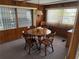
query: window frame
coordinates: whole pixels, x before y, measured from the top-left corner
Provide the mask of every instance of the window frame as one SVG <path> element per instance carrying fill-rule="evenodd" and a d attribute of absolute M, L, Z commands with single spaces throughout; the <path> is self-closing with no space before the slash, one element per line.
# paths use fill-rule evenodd
<path fill-rule="evenodd" d="M 29 8 L 25 7 L 13 6 L 1 5 L 0 4 L 0 9 L 1 7 L 4 8 L 14 8 L 15 10 L 14 9 L 15 15 L 16 21 L 15 19 L 16 23 L 16 28 L 5 29 L 1 29 L 0 31 L 10 30 L 19 28 L 23 28 L 24 27 L 19 27 L 18 25 L 18 21 L 17 12 L 17 8 L 27 9 L 26 10 L 28 9 L 29 10 L 30 8 L 31 12 L 31 21 L 32 23 L 31 24 L 33 25 L 33 20 L 34 22 L 33 17 L 34 19 L 33 14 L 33 10 L 36 10 L 36 8 L 31 8 L 27 7 Z M 9 15 L 9 17 L 10 17 L 10 16 Z"/>
<path fill-rule="evenodd" d="M 32 22 L 30 26 L 34 25 L 33 24 L 33 14 L 31 13 L 33 13 L 32 9 L 27 9 L 25 10 L 29 10 L 31 14 L 30 13 L 31 17 L 31 22 Z M 15 14 L 17 14 L 17 18 L 18 22 L 17 21 L 18 25 L 18 29 L 19 28 L 22 28 L 22 26 L 20 27 L 19 24 L 19 19 L 18 14 L 18 10 L 17 9 L 19 8 L 16 8 L 17 13 Z M 24 27 L 29 27 L 27 26 L 23 26 Z M 21 8 L 20 7 L 20 9 L 21 9 Z"/>
<path fill-rule="evenodd" d="M 62 19 L 60 23 L 56 24 L 55 25 L 47 22 L 48 18 L 47 20 L 47 16 L 46 19 L 47 24 L 55 26 L 63 26 L 72 27 L 74 24 L 72 25 L 62 24 L 63 19 Z M 46 11 L 46 17 L 47 15 L 47 11 L 50 10 L 59 9 L 63 10 L 62 9 L 64 10 L 65 9 L 77 9 L 76 7 L 64 7 L 66 8 L 63 7 L 61 8 L 47 8 Z M 76 14 L 77 14 L 77 11 L 79 10 L 76 10 Z M 76 15 L 75 16 L 76 19 Z M 61 17 L 63 18 L 63 16 Z M 73 22 L 75 23 L 75 21 Z"/>

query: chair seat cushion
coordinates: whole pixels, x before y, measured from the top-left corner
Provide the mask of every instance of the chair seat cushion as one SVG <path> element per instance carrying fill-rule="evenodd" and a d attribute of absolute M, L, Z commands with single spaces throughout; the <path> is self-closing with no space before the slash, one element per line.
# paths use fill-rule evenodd
<path fill-rule="evenodd" d="M 49 45 L 49 40 L 45 39 L 41 41 L 43 43 L 41 44 L 48 45 Z"/>

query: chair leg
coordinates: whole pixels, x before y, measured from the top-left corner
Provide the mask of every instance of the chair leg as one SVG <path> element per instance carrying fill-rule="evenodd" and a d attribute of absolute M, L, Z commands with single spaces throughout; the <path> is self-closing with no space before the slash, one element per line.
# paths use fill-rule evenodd
<path fill-rule="evenodd" d="M 29 46 L 29 50 L 28 54 L 30 54 L 30 52 L 31 48 Z"/>
<path fill-rule="evenodd" d="M 53 45 L 52 47 L 52 52 L 54 52 Z"/>
<path fill-rule="evenodd" d="M 46 50 L 47 46 L 45 46 L 45 57 L 47 54 L 47 48 Z"/>
<path fill-rule="evenodd" d="M 24 50 L 26 50 L 26 44 L 25 42 Z"/>
<path fill-rule="evenodd" d="M 38 48 L 41 53 L 41 41 L 39 39 Z"/>
<path fill-rule="evenodd" d="M 35 41 L 36 48 L 38 48 L 38 45 Z"/>
<path fill-rule="evenodd" d="M 41 42 L 39 45 L 39 51 L 41 54 Z"/>
<path fill-rule="evenodd" d="M 54 50 L 54 49 L 52 44 L 51 42 L 52 53 Z"/>
<path fill-rule="evenodd" d="M 28 53 L 29 55 L 33 44 L 30 43 L 29 46 L 29 53 Z"/>
<path fill-rule="evenodd" d="M 25 39 L 25 43 L 24 50 L 26 50 L 27 42 Z"/>

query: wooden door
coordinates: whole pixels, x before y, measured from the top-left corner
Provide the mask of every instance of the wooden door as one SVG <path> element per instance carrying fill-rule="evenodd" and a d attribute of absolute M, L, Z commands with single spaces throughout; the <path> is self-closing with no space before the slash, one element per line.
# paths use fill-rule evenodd
<path fill-rule="evenodd" d="M 66 59 L 75 59 L 76 55 L 76 52 L 79 40 L 79 0 L 77 6 L 78 9 L 76 21 L 74 28 L 75 29 L 71 39 L 71 41 L 68 53 Z"/>

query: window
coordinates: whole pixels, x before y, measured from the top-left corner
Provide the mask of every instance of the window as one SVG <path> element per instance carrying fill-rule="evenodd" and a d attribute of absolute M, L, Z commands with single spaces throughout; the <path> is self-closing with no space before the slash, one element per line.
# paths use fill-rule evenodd
<path fill-rule="evenodd" d="M 22 9 L 18 8 L 17 10 L 18 18 L 18 23 L 19 27 L 24 27 L 33 25 L 32 24 L 32 17 L 31 10 L 27 9 Z"/>
<path fill-rule="evenodd" d="M 16 27 L 26 27 L 26 26 L 31 26 L 32 25 L 32 17 L 33 15 L 32 15 L 32 10 L 31 9 L 25 9 L 25 8 L 17 8 L 17 7 L 5 7 L 5 6 L 2 6 L 0 7 L 0 30 L 8 30 L 8 29 L 15 29 Z M 17 17 L 17 20 L 16 20 L 16 17 Z M 17 22 L 17 20 L 19 21 Z M 17 25 L 18 24 L 18 26 Z M 17 16 L 16 16 L 17 15 Z M 17 23 L 17 24 L 16 23 Z"/>
<path fill-rule="evenodd" d="M 47 13 L 47 22 L 49 23 L 58 24 L 60 22 L 61 16 L 61 9 L 54 9 L 52 10 L 48 10 Z"/>
<path fill-rule="evenodd" d="M 70 9 L 51 9 L 47 10 L 47 23 L 48 23 L 55 25 L 53 24 L 57 25 L 55 24 L 62 25 L 73 25 L 75 20 L 76 13 L 77 9 L 76 8 L 72 8 Z"/>
<path fill-rule="evenodd" d="M 13 8 L 1 7 L 0 8 L 0 30 L 4 30 L 16 28 L 16 22 L 15 13 L 15 9 Z"/>
<path fill-rule="evenodd" d="M 73 25 L 75 20 L 76 13 L 77 9 L 64 9 L 64 13 L 62 23 L 63 24 Z"/>
<path fill-rule="evenodd" d="M 4 30 L 2 18 L 1 11 L 1 7 L 0 9 L 0 30 Z"/>

